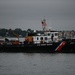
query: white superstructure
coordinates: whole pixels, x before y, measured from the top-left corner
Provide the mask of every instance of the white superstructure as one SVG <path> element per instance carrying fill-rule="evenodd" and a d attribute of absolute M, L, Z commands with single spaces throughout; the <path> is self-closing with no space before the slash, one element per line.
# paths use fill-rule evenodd
<path fill-rule="evenodd" d="M 38 43 L 47 43 L 54 42 L 58 42 L 58 32 L 45 32 L 45 33 L 41 35 L 42 34 L 35 36 L 33 36 L 33 41 L 35 44 Z M 53 38 L 52 36 L 53 34 Z"/>

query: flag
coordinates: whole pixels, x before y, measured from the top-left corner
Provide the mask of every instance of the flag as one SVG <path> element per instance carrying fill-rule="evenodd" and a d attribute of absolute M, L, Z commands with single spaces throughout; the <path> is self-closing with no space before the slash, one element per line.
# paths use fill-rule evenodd
<path fill-rule="evenodd" d="M 42 23 L 42 26 L 47 26 L 45 18 L 41 23 Z"/>

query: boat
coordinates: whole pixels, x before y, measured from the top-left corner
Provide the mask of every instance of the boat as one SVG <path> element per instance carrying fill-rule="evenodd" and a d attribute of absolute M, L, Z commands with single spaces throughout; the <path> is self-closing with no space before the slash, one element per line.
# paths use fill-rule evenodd
<path fill-rule="evenodd" d="M 34 32 L 32 33 L 28 33 L 27 37 L 26 37 L 24 42 L 22 43 L 21 43 L 17 40 L 10 40 L 9 42 L 9 39 L 5 38 L 5 42 L 4 43 L 0 45 L 0 52 L 31 52 L 29 53 L 33 52 L 31 53 L 38 52 L 42 53 L 40 52 L 44 53 L 51 52 L 55 52 L 55 48 L 59 45 L 60 42 L 58 42 L 58 32 L 46 32 L 42 34 Z M 51 36 L 53 34 L 54 37 L 51 41 Z"/>
<path fill-rule="evenodd" d="M 14 45 L 9 44 L 5 45 L 7 44 L 3 45 L 5 44 L 1 45 L 0 46 L 0 52 L 20 52 L 33 53 L 60 53 L 58 52 L 62 53 L 66 52 L 64 53 L 75 53 L 75 39 L 65 39 L 67 40 L 63 39 L 65 40 L 58 42 L 45 43 L 31 44 L 33 43 L 27 44 L 28 43 L 20 44 L 12 44 Z"/>
<path fill-rule="evenodd" d="M 43 31 L 42 33 L 38 33 L 35 31 L 31 33 L 31 32 L 28 33 L 24 41 L 25 42 L 20 42 L 19 40 L 19 36 L 16 34 L 15 33 L 13 34 L 17 35 L 18 39 L 18 40 L 11 41 L 6 38 L 5 37 L 5 42 L 0 44 L 0 52 L 19 52 L 34 53 L 59 53 L 59 52 L 74 53 L 75 51 L 75 38 L 67 39 L 62 39 L 60 40 L 59 38 L 58 31 L 46 30 L 46 20 L 45 19 L 42 21 Z"/>

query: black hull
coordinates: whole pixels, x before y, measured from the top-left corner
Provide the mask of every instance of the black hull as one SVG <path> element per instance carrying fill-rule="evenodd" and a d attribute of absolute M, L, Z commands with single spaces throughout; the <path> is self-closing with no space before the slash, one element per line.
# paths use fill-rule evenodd
<path fill-rule="evenodd" d="M 0 52 L 19 52 L 32 53 L 60 53 L 58 52 L 63 53 L 75 53 L 75 40 L 73 41 L 71 41 L 65 40 L 66 43 L 64 44 L 62 44 L 64 41 L 56 43 L 44 44 L 27 44 L 23 45 L 25 44 L 21 45 L 0 45 Z"/>
<path fill-rule="evenodd" d="M 20 52 L 33 53 L 48 53 L 55 52 L 55 48 L 58 46 L 58 42 L 57 44 L 45 44 L 31 45 L 11 45 L 13 46 L 9 45 L 7 47 L 7 45 L 0 47 L 0 52 Z"/>

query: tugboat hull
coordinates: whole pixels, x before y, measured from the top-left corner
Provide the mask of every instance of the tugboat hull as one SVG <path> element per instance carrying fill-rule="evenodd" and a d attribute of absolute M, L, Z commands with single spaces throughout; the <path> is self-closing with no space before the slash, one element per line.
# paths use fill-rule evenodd
<path fill-rule="evenodd" d="M 43 44 L 28 44 L 14 45 L 0 45 L 0 52 L 20 52 L 33 53 L 53 53 L 60 52 L 73 53 L 75 52 L 75 39 L 73 40 L 64 40 L 60 42 L 55 43 Z"/>
<path fill-rule="evenodd" d="M 54 44 L 37 44 L 33 45 L 35 44 L 27 45 L 9 45 L 1 46 L 0 48 L 0 52 L 20 52 L 33 53 L 46 53 L 55 52 L 55 49 L 58 45 L 58 43 Z"/>

